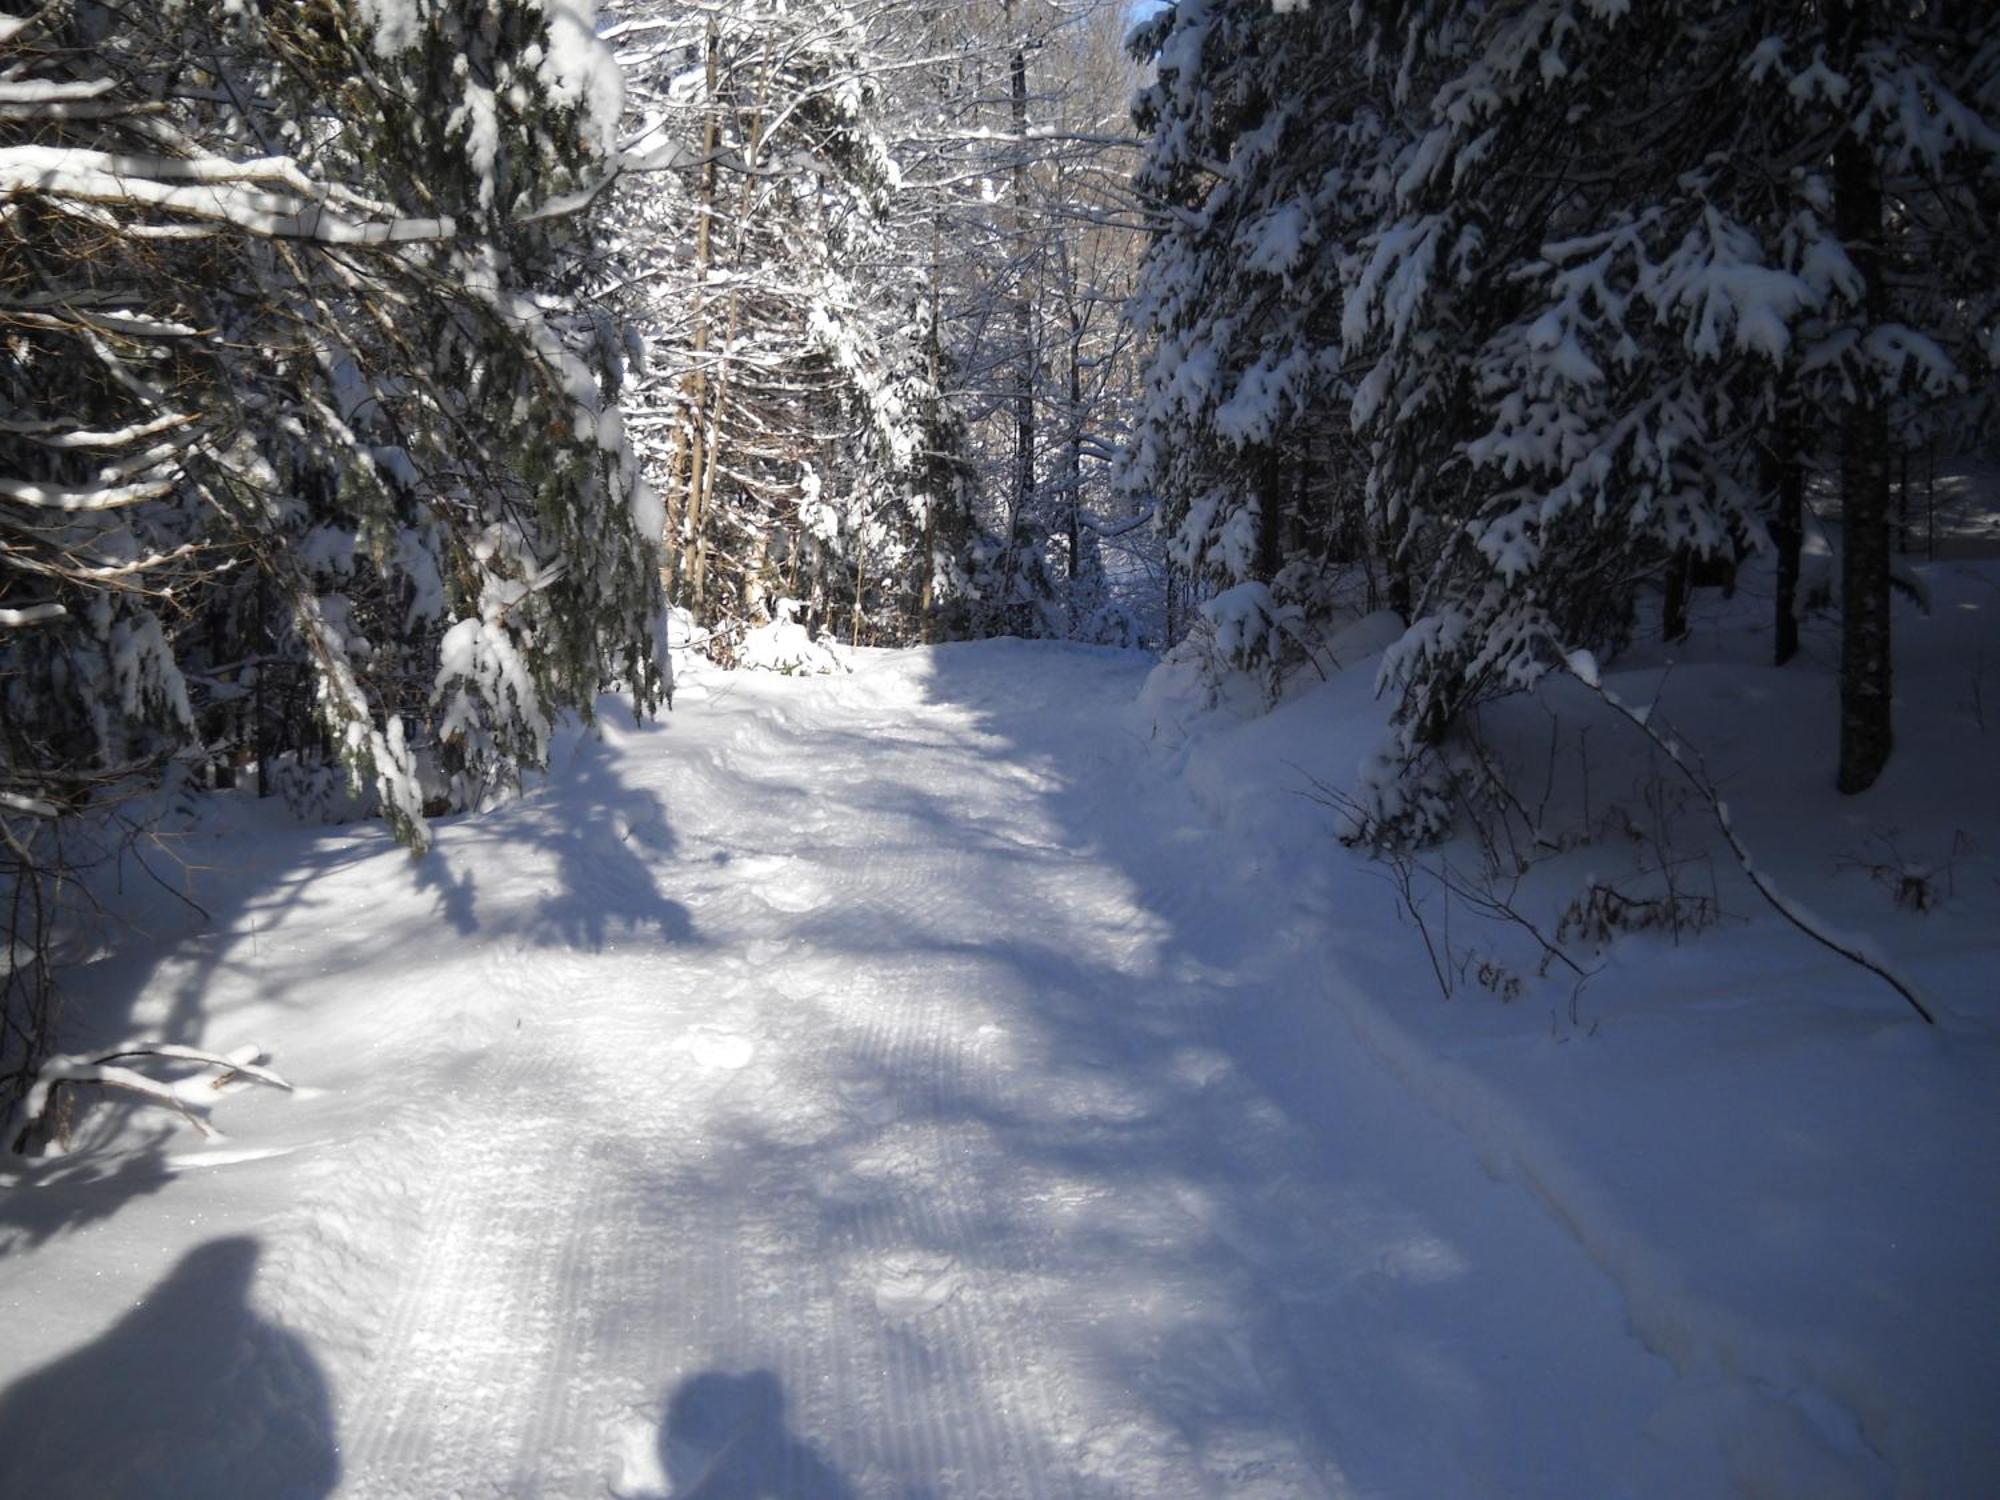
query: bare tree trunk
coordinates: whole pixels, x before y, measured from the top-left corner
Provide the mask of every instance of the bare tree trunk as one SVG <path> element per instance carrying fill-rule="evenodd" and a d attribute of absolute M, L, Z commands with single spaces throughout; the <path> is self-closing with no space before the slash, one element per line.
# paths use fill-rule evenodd
<path fill-rule="evenodd" d="M 1879 776 L 1893 748 L 1889 494 L 1887 413 L 1879 401 L 1863 399 L 1846 415 L 1842 458 L 1843 524 L 1840 791 L 1851 794 L 1866 790 Z"/>
<path fill-rule="evenodd" d="M 717 353 L 716 368 L 711 386 L 703 461 L 689 507 L 694 531 L 692 542 L 691 604 L 698 617 L 704 617 L 708 600 L 710 550 L 703 522 L 713 500 L 729 384 L 729 359 L 741 332 L 742 295 L 740 275 L 730 289 L 724 342 Z M 737 270 L 742 270 L 756 182 L 755 170 L 746 170 L 737 207 L 733 256 Z M 750 120 L 745 166 L 755 169 L 761 149 L 764 117 L 760 109 Z"/>
<path fill-rule="evenodd" d="M 1034 390 L 1036 371 L 1034 328 L 1026 264 L 1020 266 L 1014 309 L 1019 349 L 1015 383 L 1016 465 L 1009 520 L 1009 542 L 1011 546 L 1015 525 L 1031 503 L 1035 482 Z M 1028 94 L 1025 38 L 1017 35 L 1010 63 L 1012 114 L 1017 157 L 1013 169 L 1013 225 L 1016 247 L 1025 258 L 1027 218 L 1027 168 Z M 1017 0 L 1007 0 L 1006 12 L 1010 20 L 1018 13 Z"/>
<path fill-rule="evenodd" d="M 1075 634 L 1079 626 L 1077 584 L 1082 567 L 1081 477 L 1084 412 L 1082 396 L 1081 355 L 1084 322 L 1073 306 L 1069 316 L 1071 335 L 1069 349 L 1068 389 L 1068 423 L 1065 472 L 1071 634 Z"/>
<path fill-rule="evenodd" d="M 1408 625 L 1413 618 L 1414 594 L 1408 563 L 1400 546 L 1393 537 L 1385 537 L 1384 560 L 1387 579 L 1386 596 L 1388 607 Z"/>
<path fill-rule="evenodd" d="M 1937 557 L 1936 520 L 1936 438 L 1933 434 L 1928 440 L 1927 451 L 1926 495 L 1926 559 L 1935 562 Z"/>
<path fill-rule="evenodd" d="M 668 533 L 665 548 L 665 596 L 669 603 L 676 602 L 680 577 L 695 545 L 700 522 L 698 488 L 703 469 L 707 401 L 706 356 L 709 332 L 704 298 L 712 257 L 720 123 L 716 93 L 719 85 L 719 24 L 712 16 L 707 28 L 705 69 L 707 112 L 703 133 L 703 163 L 697 207 L 691 352 L 692 367 L 684 386 L 684 424 L 677 428 L 666 493 Z"/>
<path fill-rule="evenodd" d="M 944 499 L 927 484 L 919 572 L 918 601 L 918 628 L 920 641 L 928 645 L 936 639 L 935 609 L 937 509 Z M 943 210 L 932 215 L 929 274 L 929 325 L 925 345 L 926 375 L 932 393 L 943 389 L 943 363 L 941 347 Z M 938 87 L 941 99 L 947 90 L 941 75 Z M 937 467 L 933 461 L 928 467 L 934 478 Z"/>
<path fill-rule="evenodd" d="M 865 526 L 857 542 L 855 596 L 853 605 L 851 646 L 858 648 L 860 643 L 866 580 L 866 535 Z"/>
<path fill-rule="evenodd" d="M 1898 448 L 1898 475 L 1896 487 L 1896 551 L 1903 556 L 1911 552 L 1910 499 L 1910 482 L 1911 454 L 1908 446 Z"/>

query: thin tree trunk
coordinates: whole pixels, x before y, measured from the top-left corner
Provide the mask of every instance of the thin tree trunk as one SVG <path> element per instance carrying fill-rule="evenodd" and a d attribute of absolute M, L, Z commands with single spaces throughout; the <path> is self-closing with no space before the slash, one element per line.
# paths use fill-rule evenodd
<path fill-rule="evenodd" d="M 1937 559 L 1936 520 L 1935 498 L 1936 494 L 1936 438 L 1932 435 L 1927 446 L 1926 505 L 1926 559 L 1933 562 Z"/>
<path fill-rule="evenodd" d="M 260 568 L 257 577 L 255 601 L 257 627 L 255 651 L 258 659 L 254 683 L 251 734 L 252 752 L 256 768 L 257 796 L 261 801 L 273 792 L 268 764 L 272 753 L 271 738 L 267 730 L 266 681 L 275 663 L 270 617 L 269 573 Z"/>
<path fill-rule="evenodd" d="M 935 594 L 937 511 L 943 499 L 934 483 L 925 484 L 926 501 L 922 529 L 922 553 L 919 561 L 918 626 L 919 640 L 927 645 L 935 640 Z M 931 220 L 929 279 L 929 322 L 925 346 L 926 374 L 931 393 L 943 390 L 943 363 L 941 349 L 941 304 L 943 217 L 941 209 Z M 927 475 L 934 481 L 938 476 L 938 466 L 934 458 L 927 460 Z M 938 79 L 941 100 L 947 92 L 943 78 Z"/>
<path fill-rule="evenodd" d="M 1273 442 L 1262 450 L 1258 464 L 1258 506 L 1257 546 L 1254 567 L 1257 580 L 1268 585 L 1274 580 L 1282 564 L 1282 526 L 1284 509 L 1281 498 L 1284 483 L 1280 450 Z"/>
<path fill-rule="evenodd" d="M 1896 488 L 1896 551 L 1902 555 L 1908 555 L 1911 549 L 1910 500 L 1910 451 L 1906 446 L 1898 450 L 1898 476 Z"/>
<path fill-rule="evenodd" d="M 1840 791 L 1851 794 L 1866 790 L 1879 776 L 1893 748 L 1889 491 L 1887 414 L 1880 401 L 1862 400 L 1846 416 L 1842 460 L 1843 524 Z"/>
<path fill-rule="evenodd" d="M 1069 428 L 1067 438 L 1065 470 L 1067 535 L 1069 554 L 1070 627 L 1073 636 L 1079 628 L 1077 587 L 1082 568 L 1081 479 L 1084 411 L 1082 399 L 1081 358 L 1083 321 L 1073 308 L 1070 314 L 1070 338 L 1068 380 Z"/>
<path fill-rule="evenodd" d="M 1384 569 L 1386 576 L 1386 598 L 1389 609 L 1408 625 L 1413 617 L 1414 592 L 1408 564 L 1400 546 L 1394 538 L 1385 534 L 1383 553 Z"/>
<path fill-rule="evenodd" d="M 1036 372 L 1033 319 L 1026 262 L 1028 89 L 1025 39 L 1017 36 L 1010 63 L 1012 116 L 1016 155 L 1012 176 L 1012 216 L 1016 248 L 1021 257 L 1015 302 L 1015 317 L 1019 347 L 1014 398 L 1016 430 L 1016 469 L 1009 520 L 1009 544 L 1011 548 L 1015 526 L 1032 501 L 1035 480 L 1034 388 Z M 1010 20 L 1017 14 L 1016 0 L 1007 0 L 1006 13 Z"/>
<path fill-rule="evenodd" d="M 1766 446 L 1761 456 L 1765 492 L 1773 498 L 1770 531 L 1776 551 L 1774 623 L 1774 663 L 1782 667 L 1796 655 L 1799 645 L 1797 602 L 1803 535 L 1803 473 L 1792 428 L 1788 421 L 1779 429 L 1774 446 Z"/>
<path fill-rule="evenodd" d="M 696 544 L 696 532 L 700 523 L 698 487 L 705 465 L 703 452 L 707 405 L 706 356 L 708 344 L 706 285 L 712 260 L 720 123 L 716 94 L 719 83 L 719 24 L 712 16 L 707 27 L 705 73 L 707 110 L 703 133 L 703 162 L 697 205 L 691 369 L 684 386 L 686 422 L 676 430 L 666 495 L 668 512 L 665 554 L 665 595 L 669 603 L 675 602 L 681 573 Z"/>
<path fill-rule="evenodd" d="M 866 544 L 865 525 L 857 545 L 855 594 L 852 618 L 852 632 L 851 645 L 858 648 L 860 644 L 866 574 Z"/>
<path fill-rule="evenodd" d="M 695 524 L 691 586 L 692 605 L 698 617 L 706 615 L 710 550 L 703 523 L 713 502 L 728 390 L 729 360 L 741 333 L 742 297 L 739 276 L 730 289 L 725 337 L 717 356 L 715 375 L 711 386 L 705 448 L 701 473 L 690 505 Z M 755 172 L 746 170 L 738 202 L 733 257 L 737 270 L 742 270 L 756 180 Z M 764 117 L 761 111 L 751 117 L 746 162 L 754 170 L 761 150 Z"/>

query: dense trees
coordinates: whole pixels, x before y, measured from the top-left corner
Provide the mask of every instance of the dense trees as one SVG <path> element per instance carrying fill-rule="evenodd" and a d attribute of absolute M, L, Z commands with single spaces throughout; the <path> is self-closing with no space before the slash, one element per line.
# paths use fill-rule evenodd
<path fill-rule="evenodd" d="M 0 300 L 10 355 L 0 370 L 0 777 L 10 935 L 4 1057 L 17 1076 L 47 1028 L 47 906 L 70 822 L 169 772 L 204 781 L 245 761 L 307 802 L 330 794 L 330 775 L 350 776 L 415 848 L 426 842 L 426 810 L 468 806 L 545 754 L 555 716 L 589 706 L 616 679 L 649 707 L 663 687 L 656 647 L 658 503 L 640 478 L 612 404 L 622 355 L 603 318 L 574 296 L 579 233 L 566 218 L 609 170 L 620 82 L 578 8 L 529 0 L 222 9 L 178 2 L 122 8 L 57 2 L 0 21 Z"/>
<path fill-rule="evenodd" d="M 608 277 L 647 334 L 650 363 L 633 421 L 643 455 L 670 508 L 669 593 L 710 633 L 765 621 L 778 597 L 795 597 L 844 638 L 886 642 L 1003 630 L 1029 634 L 1118 632 L 1083 532 L 1111 503 L 1106 478 L 1126 336 L 1116 315 L 1134 236 L 1115 152 L 1126 90 L 1111 7 L 878 5 L 766 4 L 716 9 L 669 0 L 627 0 L 611 33 L 632 80 L 630 128 L 640 155 L 669 168 L 627 180 L 617 267 Z"/>
<path fill-rule="evenodd" d="M 661 587 L 722 641 L 790 596 L 842 638 L 889 642 L 992 631 L 1128 635 L 1096 542 L 1128 335 L 1115 317 L 1134 234 L 1118 163 L 1126 88 L 1114 5 L 1015 3 L 987 13 L 904 1 L 765 0 L 729 7 L 632 0 L 602 21 L 580 0 L 313 0 L 274 8 L 50 2 L 0 22 L 0 295 L 11 355 L 0 377 L 0 775 L 9 925 L 6 1067 L 17 1082 L 48 1030 L 49 897 L 95 813 L 162 780 L 225 784 L 245 770 L 310 813 L 375 807 L 419 850 L 436 811 L 471 806 L 545 756 L 553 723 L 617 682 L 650 707 L 665 687 L 658 648 Z"/>
<path fill-rule="evenodd" d="M 166 773 L 224 782 L 242 765 L 308 807 L 360 789 L 419 848 L 428 810 L 470 806 L 544 756 L 552 723 L 615 681 L 654 702 L 661 589 L 721 648 L 791 598 L 816 628 L 879 644 L 1001 631 L 1132 641 L 1132 594 L 1163 547 L 1170 637 L 1197 626 L 1218 659 L 1276 684 L 1330 621 L 1386 606 L 1409 627 L 1385 665 L 1397 732 L 1368 788 L 1384 831 L 1435 832 L 1434 756 L 1471 704 L 1630 637 L 1652 593 L 1668 636 L 1686 629 L 1690 579 L 1764 548 L 1776 553 L 1778 659 L 1795 650 L 1801 538 L 1815 492 L 1841 513 L 1843 638 L 1840 785 L 1864 789 L 1891 753 L 1890 468 L 1895 452 L 1991 433 L 2000 347 L 2000 24 L 1974 3 L 1776 5 L 1765 0 L 1309 5 L 1183 0 L 1141 22 L 1130 45 L 1151 68 L 1129 138 L 1122 8 L 1092 0 L 1015 0 L 982 9 L 905 0 L 622 0 L 604 22 L 571 0 L 318 0 L 266 10 L 51 2 L 0 22 L 0 299 L 10 352 L 0 378 L 0 765 L 11 931 L 27 932 L 68 821 Z M 13 1013 L 45 989 L 41 942 L 6 970 Z"/>
<path fill-rule="evenodd" d="M 866 30 L 836 5 L 747 4 L 728 11 L 669 3 L 633 4 L 613 33 L 634 83 L 632 123 L 642 142 L 661 141 L 684 169 L 635 177 L 623 192 L 619 289 L 651 341 L 652 368 L 641 389 L 642 445 L 669 506 L 669 592 L 705 624 L 766 620 L 780 595 L 807 601 L 820 617 L 902 638 L 917 634 L 958 582 L 967 513 L 961 435 L 944 395 L 934 300 L 923 259 L 897 240 L 891 206 L 900 178 L 885 135 L 886 100 Z"/>
<path fill-rule="evenodd" d="M 1615 649 L 1630 633 L 1641 587 L 1662 586 L 1674 630 L 1691 563 L 1777 545 L 1786 624 L 1796 579 L 1802 464 L 1836 471 L 1843 523 L 1841 787 L 1864 789 L 1890 748 L 1888 449 L 1921 433 L 1991 413 L 1999 275 L 1989 234 L 2000 176 L 2000 30 L 1984 6 L 1931 3 L 1888 17 L 1869 6 L 1732 3 L 1270 7 L 1247 0 L 1184 0 L 1138 36 L 1159 74 L 1142 107 L 1154 139 L 1141 182 L 1164 218 L 1149 253 L 1141 314 L 1155 339 L 1132 478 L 1166 497 L 1174 559 L 1206 581 L 1219 642 L 1241 663 L 1273 662 L 1322 605 L 1326 564 L 1338 562 L 1406 614 L 1409 629 L 1384 670 L 1399 697 L 1397 740 L 1375 792 L 1386 826 L 1424 833 L 1441 805 L 1422 791 L 1429 751 L 1480 695 L 1529 684 L 1576 648 Z"/>

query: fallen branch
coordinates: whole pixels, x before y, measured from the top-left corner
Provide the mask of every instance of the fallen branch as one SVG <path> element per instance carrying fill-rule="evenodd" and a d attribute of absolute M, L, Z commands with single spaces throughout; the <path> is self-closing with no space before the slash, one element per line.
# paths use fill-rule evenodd
<path fill-rule="evenodd" d="M 1812 918 L 1788 901 L 1758 868 L 1733 825 L 1726 803 L 1700 766 L 1690 764 L 1680 744 L 1660 734 L 1650 723 L 1650 712 L 1628 705 L 1603 686 L 1594 657 L 1588 651 L 1564 652 L 1560 658 L 1569 675 L 1640 730 L 1682 774 L 1709 807 L 1717 825 L 1752 886 L 1773 910 L 1812 941 L 1877 976 L 1897 992 L 1926 1024 L 1936 1025 L 1935 1017 L 1910 985 L 1882 963 L 1822 929 Z"/>
<path fill-rule="evenodd" d="M 58 1091 L 64 1085 L 90 1084 L 137 1094 L 143 1101 L 174 1110 L 205 1138 L 212 1138 L 218 1133 L 175 1092 L 173 1086 L 116 1063 L 126 1059 L 149 1056 L 204 1064 L 221 1070 L 216 1086 L 237 1075 L 290 1091 L 291 1084 L 259 1063 L 265 1053 L 253 1046 L 222 1054 L 177 1044 L 141 1043 L 92 1057 L 57 1054 L 44 1060 L 22 1104 L 24 1122 L 13 1143 L 15 1153 L 25 1152 L 39 1130 L 46 1139 L 55 1137 Z"/>

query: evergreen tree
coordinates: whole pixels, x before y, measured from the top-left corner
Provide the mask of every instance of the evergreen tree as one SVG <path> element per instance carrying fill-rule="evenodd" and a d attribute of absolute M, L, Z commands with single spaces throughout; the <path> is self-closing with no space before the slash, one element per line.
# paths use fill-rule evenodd
<path fill-rule="evenodd" d="M 1157 222 L 1133 311 L 1147 348 L 1140 413 L 1121 477 L 1128 490 L 1160 499 L 1169 561 L 1193 581 L 1225 660 L 1275 681 L 1302 634 L 1328 615 L 1342 571 L 1359 564 L 1371 594 L 1391 585 L 1376 536 L 1362 523 L 1359 466 L 1344 408 L 1349 396 L 1339 323 L 1346 230 L 1363 218 L 1369 158 L 1383 148 L 1384 122 L 1366 103 L 1348 61 L 1346 18 L 1328 6 L 1281 13 L 1253 0 L 1192 0 L 1165 12 L 1134 34 L 1133 48 L 1156 63 L 1156 81 L 1139 97 L 1137 120 L 1152 140 L 1137 183 Z"/>
<path fill-rule="evenodd" d="M 244 755 L 304 786 L 315 757 L 335 756 L 415 849 L 426 843 L 426 808 L 464 807 L 545 756 L 553 720 L 620 681 L 648 708 L 664 686 L 655 647 L 657 503 L 638 475 L 614 406 L 617 341 L 564 287 L 583 232 L 569 219 L 610 167 L 619 83 L 582 7 L 552 0 L 323 0 L 262 10 L 166 1 L 148 8 L 56 3 L 0 23 L 7 109 L 0 117 L 0 283 L 13 355 L 0 373 L 0 694 L 0 773 L 16 934 L 56 868 L 64 825 L 174 765 L 199 776 Z M 31 1051 L 46 1039 L 46 969 L 9 965 L 10 1037 Z"/>
<path fill-rule="evenodd" d="M 1398 698 L 1396 739 L 1371 781 L 1382 829 L 1416 836 L 1435 831 L 1445 803 L 1427 785 L 1433 749 L 1481 696 L 1528 686 L 1578 648 L 1615 652 L 1633 629 L 1633 600 L 1648 586 L 1664 590 L 1669 634 L 1680 628 L 1690 567 L 1778 541 L 1793 580 L 1810 413 L 1839 412 L 1845 548 L 1841 786 L 1858 791 L 1878 772 L 1889 743 L 1887 456 L 1891 419 L 1910 433 L 1991 404 L 1996 266 L 1986 223 L 1994 210 L 1996 26 L 1984 7 L 1930 3 L 1887 17 L 1865 7 L 1745 3 L 1356 5 L 1275 10 L 1243 0 L 1185 0 L 1139 34 L 1160 75 L 1141 106 L 1154 143 L 1142 182 L 1161 214 L 1138 312 L 1155 343 L 1131 481 L 1166 498 L 1173 559 L 1207 584 L 1220 642 L 1243 664 L 1273 664 L 1314 603 L 1281 585 L 1298 536 L 1318 536 L 1329 560 L 1360 538 L 1410 627 L 1384 667 Z"/>

